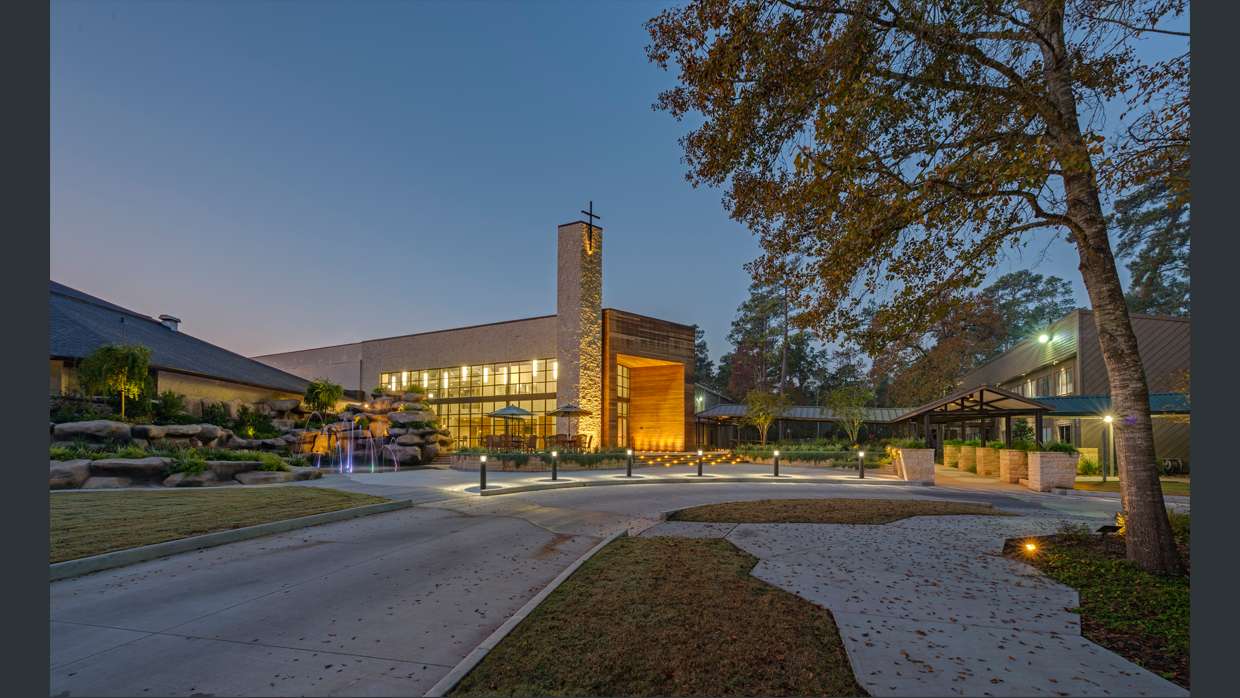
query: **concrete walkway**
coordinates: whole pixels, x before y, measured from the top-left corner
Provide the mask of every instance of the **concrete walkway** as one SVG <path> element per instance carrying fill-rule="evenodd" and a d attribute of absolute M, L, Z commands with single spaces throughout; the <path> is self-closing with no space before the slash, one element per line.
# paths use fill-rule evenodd
<path fill-rule="evenodd" d="M 665 511 L 710 503 L 771 498 L 926 498 L 984 502 L 1035 516 L 1081 516 L 1097 522 L 1114 517 L 1118 502 L 958 488 L 887 486 L 876 480 L 816 484 L 798 476 L 756 483 L 705 483 L 576 488 L 480 497 L 466 491 L 477 484 L 477 473 L 439 470 L 333 475 L 311 482 L 286 485 L 329 487 L 418 502 L 411 509 L 309 528 L 51 583 L 51 695 L 422 695 L 529 599 L 602 538 L 625 528 L 635 535 L 662 526 Z M 961 529 L 915 535 L 951 546 L 961 542 Z M 531 477 L 529 473 L 491 473 L 501 484 Z M 808 539 L 783 553 L 836 545 Z M 975 562 L 970 549 L 953 558 L 961 571 Z M 781 473 L 820 475 L 820 468 L 781 468 Z M 769 466 L 729 466 L 756 473 L 769 472 Z M 875 557 L 876 574 L 890 563 Z M 677 468 L 634 469 L 665 474 Z M 614 478 L 615 470 L 588 475 Z M 985 533 L 1001 543 L 1003 532 Z"/>

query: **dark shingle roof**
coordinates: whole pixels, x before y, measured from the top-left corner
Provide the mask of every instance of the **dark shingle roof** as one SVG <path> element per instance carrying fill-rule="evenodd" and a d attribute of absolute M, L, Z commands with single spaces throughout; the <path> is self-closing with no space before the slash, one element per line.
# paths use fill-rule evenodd
<path fill-rule="evenodd" d="M 814 406 L 790 406 L 781 418 L 802 421 L 837 421 L 833 415 L 830 409 Z M 742 404 L 720 404 L 703 411 L 695 413 L 697 417 L 718 419 L 723 420 L 740 418 L 746 414 L 746 407 Z M 898 419 L 905 414 L 911 411 L 911 408 L 866 408 L 869 415 L 864 421 L 887 423 Z"/>
<path fill-rule="evenodd" d="M 124 319 L 124 338 L 127 342 L 141 344 L 152 351 L 152 366 L 184 371 L 229 381 L 244 383 L 302 394 L 308 384 L 306 380 L 203 341 L 182 332 L 171 330 L 158 321 L 52 281 L 50 301 L 50 353 L 51 357 L 82 358 L 103 344 L 122 342 L 122 319 Z"/>

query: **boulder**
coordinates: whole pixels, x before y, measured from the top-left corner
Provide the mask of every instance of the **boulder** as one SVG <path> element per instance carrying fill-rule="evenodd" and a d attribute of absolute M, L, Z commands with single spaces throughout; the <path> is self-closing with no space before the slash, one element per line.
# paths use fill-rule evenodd
<path fill-rule="evenodd" d="M 291 472 L 275 471 L 251 471 L 239 473 L 234 476 L 237 481 L 245 485 L 276 484 L 293 481 L 295 475 Z"/>
<path fill-rule="evenodd" d="M 267 407 L 273 412 L 280 413 L 284 413 L 296 409 L 301 403 L 301 399 L 284 399 L 280 400 L 273 400 L 266 403 Z"/>
<path fill-rule="evenodd" d="M 177 472 L 164 479 L 162 485 L 166 487 L 176 487 L 187 476 L 182 472 Z"/>
<path fill-rule="evenodd" d="M 156 440 L 163 438 L 167 435 L 166 427 L 157 425 L 134 425 L 130 427 L 131 438 L 138 438 L 150 440 Z"/>
<path fill-rule="evenodd" d="M 171 425 L 165 426 L 167 438 L 185 438 L 197 436 L 202 430 L 202 426 L 197 424 L 189 425 Z"/>
<path fill-rule="evenodd" d="M 402 408 L 407 408 L 411 410 L 425 410 L 428 408 L 425 404 L 418 402 L 399 401 L 393 403 L 390 409 L 393 411 L 398 411 Z"/>
<path fill-rule="evenodd" d="M 422 459 L 421 447 L 416 446 L 392 446 L 383 450 L 385 454 L 390 452 L 399 465 L 415 465 L 420 463 Z"/>
<path fill-rule="evenodd" d="M 401 400 L 412 403 L 418 403 L 425 399 L 425 395 L 417 392 L 406 392 L 400 395 Z"/>
<path fill-rule="evenodd" d="M 404 390 L 385 389 L 380 392 L 384 396 L 396 398 L 400 397 L 404 395 Z"/>
<path fill-rule="evenodd" d="M 195 417 L 201 417 L 202 412 L 201 407 L 201 398 L 195 397 L 181 396 L 184 404 L 184 412 Z"/>
<path fill-rule="evenodd" d="M 265 403 L 255 403 L 250 405 L 251 411 L 256 412 L 262 414 L 274 414 L 273 410 Z"/>
<path fill-rule="evenodd" d="M 423 444 L 423 439 L 420 435 L 407 434 L 397 437 L 395 443 L 400 446 L 417 446 Z"/>
<path fill-rule="evenodd" d="M 287 446 L 287 442 L 282 438 L 261 439 L 260 443 L 262 447 L 272 449 L 282 449 Z"/>
<path fill-rule="evenodd" d="M 130 444 L 138 448 L 144 449 L 148 449 L 150 447 L 150 443 L 147 439 L 135 438 L 131 438 Z"/>
<path fill-rule="evenodd" d="M 207 469 L 215 474 L 219 481 L 226 481 L 234 479 L 238 473 L 248 472 L 257 470 L 263 463 L 260 461 L 206 461 Z"/>
<path fill-rule="evenodd" d="M 430 443 L 421 447 L 422 455 L 421 463 L 428 463 L 434 460 L 438 455 L 440 451 L 440 446 L 436 443 Z"/>
<path fill-rule="evenodd" d="M 90 467 L 91 461 L 86 459 L 77 459 L 65 461 L 50 461 L 50 489 L 73 489 L 78 487 L 90 477 Z"/>
<path fill-rule="evenodd" d="M 455 439 L 445 436 L 440 435 L 438 438 L 438 443 L 442 449 L 445 449 L 453 443 L 455 442 Z"/>
<path fill-rule="evenodd" d="M 273 419 L 272 422 L 273 426 L 277 429 L 284 430 L 292 430 L 294 427 L 294 420 L 288 419 Z"/>
<path fill-rule="evenodd" d="M 96 440 L 111 438 L 126 440 L 131 439 L 131 426 L 125 423 L 106 420 L 87 421 L 58 424 L 53 428 L 53 434 L 58 441 L 69 441 L 77 437 L 81 437 Z"/>
<path fill-rule="evenodd" d="M 91 463 L 91 474 L 103 477 L 137 479 L 148 481 L 160 481 L 165 478 L 163 474 L 171 462 L 170 458 L 151 457 L 140 459 L 132 459 L 114 458 L 95 460 Z"/>
<path fill-rule="evenodd" d="M 219 399 L 211 397 L 203 397 L 200 402 L 201 408 L 205 410 L 207 408 L 214 405 L 222 405 L 223 403 Z"/>
<path fill-rule="evenodd" d="M 240 407 L 243 402 L 239 399 L 232 399 L 234 400 L 223 401 L 222 403 L 229 418 L 234 419 L 238 417 L 240 411 Z"/>
<path fill-rule="evenodd" d="M 301 481 L 322 478 L 322 471 L 316 467 L 304 467 L 290 466 L 290 473 L 293 477 L 293 481 Z"/>
<path fill-rule="evenodd" d="M 79 488 L 84 490 L 99 489 L 119 489 L 127 487 L 131 484 L 131 479 L 123 477 L 102 477 L 94 476 L 85 480 Z"/>
<path fill-rule="evenodd" d="M 420 428 L 418 429 L 411 429 L 408 433 L 412 434 L 416 434 L 424 437 L 428 435 L 435 434 L 439 434 L 439 429 L 435 428 Z"/>
<path fill-rule="evenodd" d="M 200 430 L 197 435 L 200 441 L 207 442 L 213 441 L 219 438 L 223 435 L 223 429 L 215 425 L 205 424 L 199 424 Z"/>
<path fill-rule="evenodd" d="M 182 487 L 194 487 L 215 486 L 218 482 L 217 474 L 208 470 L 202 473 L 186 476 L 179 481 L 175 486 Z"/>
<path fill-rule="evenodd" d="M 368 404 L 367 411 L 380 412 L 385 412 L 391 410 L 393 404 L 397 401 L 391 397 L 382 397 L 374 400 Z"/>
<path fill-rule="evenodd" d="M 406 434 L 407 429 L 396 427 L 388 427 L 386 430 L 386 434 L 389 436 L 398 437 Z"/>
<path fill-rule="evenodd" d="M 409 424 L 415 422 L 423 422 L 437 420 L 436 416 L 432 412 L 418 411 L 407 411 L 403 412 L 392 412 L 387 414 L 389 421 L 394 424 Z"/>
<path fill-rule="evenodd" d="M 437 430 L 440 435 L 447 436 L 451 436 L 451 430 L 446 427 Z"/>

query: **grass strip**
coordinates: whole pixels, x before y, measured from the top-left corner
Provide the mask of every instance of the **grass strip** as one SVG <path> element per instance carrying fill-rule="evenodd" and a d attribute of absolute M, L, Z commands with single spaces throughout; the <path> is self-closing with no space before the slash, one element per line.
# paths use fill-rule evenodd
<path fill-rule="evenodd" d="M 449 695 L 458 696 L 866 696 L 856 682 L 833 617 L 827 610 L 749 575 L 758 559 L 722 539 L 644 538 L 620 538 L 596 554 L 517 626 Z"/>
<path fill-rule="evenodd" d="M 51 556 L 53 563 L 255 525 L 389 501 L 381 497 L 323 488 L 298 486 L 244 490 L 99 492 L 50 495 Z"/>
<path fill-rule="evenodd" d="M 1082 633 L 1086 638 L 1167 679 L 1187 688 L 1189 684 L 1190 583 L 1188 577 L 1170 578 L 1147 573 L 1123 557 L 1123 548 L 1105 551 L 1096 537 L 1077 541 L 1053 537 L 1040 538 L 1038 553 L 1028 555 L 1020 544 L 1009 543 L 1005 550 L 1009 556 L 1036 567 L 1052 578 L 1077 590 L 1079 594 Z M 1183 557 L 1187 558 L 1186 546 L 1181 546 Z"/>
<path fill-rule="evenodd" d="M 1074 485 L 1074 489 L 1081 490 L 1120 493 L 1119 482 L 1115 480 L 1109 480 L 1105 483 L 1098 481 L 1078 481 Z M 1161 481 L 1162 494 L 1172 496 L 1190 496 L 1190 483 Z"/>
<path fill-rule="evenodd" d="M 1015 514 L 975 504 L 929 500 L 834 498 L 821 499 L 772 499 L 705 505 L 668 513 L 668 520 L 717 523 L 813 523 L 836 524 L 884 524 L 915 516 L 958 515 L 978 515 L 1011 516 Z"/>

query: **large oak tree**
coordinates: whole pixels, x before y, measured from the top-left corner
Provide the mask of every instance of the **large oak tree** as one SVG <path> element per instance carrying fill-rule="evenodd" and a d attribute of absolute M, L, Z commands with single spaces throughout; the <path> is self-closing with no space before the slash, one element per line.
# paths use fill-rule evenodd
<path fill-rule="evenodd" d="M 1101 186 L 1139 187 L 1188 156 L 1188 54 L 1160 64 L 1144 64 L 1133 48 L 1134 40 L 1187 9 L 1187 0 L 695 0 L 649 20 L 648 58 L 662 67 L 679 66 L 679 82 L 654 105 L 679 119 L 700 114 L 705 120 L 681 139 L 691 183 L 726 187 L 724 206 L 759 236 L 764 254 L 747 267 L 758 283 L 786 283 L 801 328 L 812 328 L 828 341 L 845 334 L 875 356 L 888 344 L 943 319 L 967 290 L 978 287 L 1000 256 L 1044 229 L 1074 245 L 1096 320 L 1112 393 L 1129 558 L 1149 572 L 1183 573 L 1158 484 L 1146 380 L 1104 219 Z M 1097 117 L 1105 103 L 1129 100 L 1136 125 L 1108 144 Z M 877 296 L 882 302 L 869 323 L 863 316 L 865 303 Z M 793 257 L 804 263 L 785 272 Z"/>

